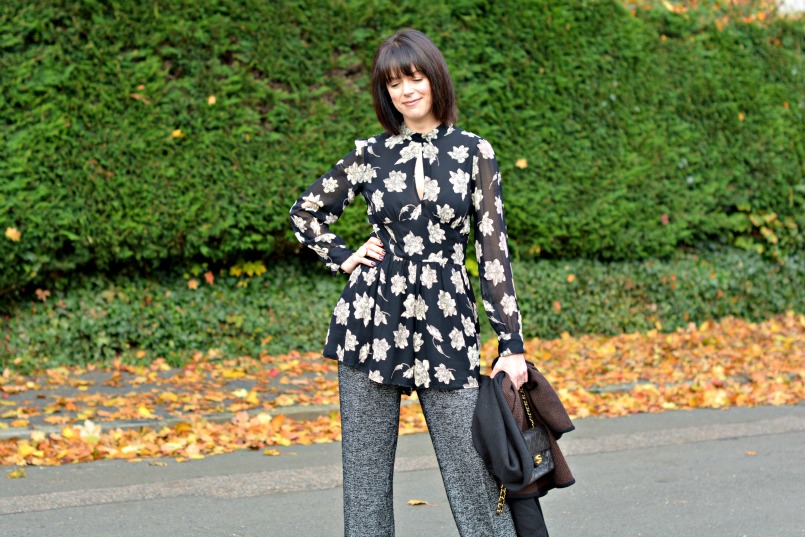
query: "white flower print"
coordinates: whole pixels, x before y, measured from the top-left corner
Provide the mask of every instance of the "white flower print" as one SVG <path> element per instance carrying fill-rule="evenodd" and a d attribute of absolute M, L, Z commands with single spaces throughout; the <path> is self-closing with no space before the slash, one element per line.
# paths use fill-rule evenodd
<path fill-rule="evenodd" d="M 487 236 L 492 234 L 494 230 L 493 222 L 489 215 L 488 210 L 483 216 L 480 223 L 478 225 L 480 231 L 481 231 L 482 235 Z"/>
<path fill-rule="evenodd" d="M 371 285 L 375 282 L 377 275 L 377 267 L 373 267 L 367 271 L 362 272 L 363 279 L 367 285 Z"/>
<path fill-rule="evenodd" d="M 342 297 L 337 304 L 334 311 L 334 315 L 336 319 L 336 323 L 346 326 L 350 313 L 350 308 L 349 304 Z"/>
<path fill-rule="evenodd" d="M 484 256 L 483 249 L 483 248 L 480 242 L 476 240 L 475 242 L 476 258 L 479 264 L 482 262 Z"/>
<path fill-rule="evenodd" d="M 429 144 L 424 144 L 423 149 L 423 158 L 427 158 L 431 164 L 436 160 L 439 151 L 437 147 L 431 143 L 427 143 Z"/>
<path fill-rule="evenodd" d="M 479 384 L 476 378 L 474 377 L 470 377 L 466 380 L 468 381 L 463 386 L 464 389 L 472 389 L 479 388 Z"/>
<path fill-rule="evenodd" d="M 357 338 L 355 334 L 351 333 L 349 329 L 347 329 L 344 342 L 346 352 L 347 351 L 354 351 L 357 347 L 358 342 Z"/>
<path fill-rule="evenodd" d="M 469 317 L 462 315 L 461 318 L 462 323 L 465 335 L 469 337 L 474 336 L 476 331 L 475 328 L 475 324 L 473 319 Z"/>
<path fill-rule="evenodd" d="M 390 149 L 401 143 L 403 143 L 407 136 L 403 134 L 398 135 L 390 136 L 385 140 L 385 147 Z"/>
<path fill-rule="evenodd" d="M 453 186 L 454 193 L 461 194 L 462 199 L 466 196 L 470 177 L 467 173 L 462 170 L 454 171 L 450 170 L 450 181 Z"/>
<path fill-rule="evenodd" d="M 424 250 L 424 246 L 422 237 L 413 234 L 413 232 L 409 232 L 403 239 L 404 244 L 403 248 L 407 255 L 417 255 L 422 254 Z"/>
<path fill-rule="evenodd" d="M 335 191 L 338 185 L 337 179 L 333 178 L 327 178 L 323 180 L 322 186 L 325 193 L 331 193 Z"/>
<path fill-rule="evenodd" d="M 503 310 L 506 315 L 511 315 L 517 311 L 517 304 L 516 297 L 504 293 L 502 298 L 501 303 Z"/>
<path fill-rule="evenodd" d="M 454 327 L 451 331 L 449 335 L 451 342 L 451 346 L 455 349 L 459 351 L 464 348 L 465 344 L 464 336 L 463 332 L 456 327 Z"/>
<path fill-rule="evenodd" d="M 429 289 L 433 286 L 432 285 L 438 281 L 436 271 L 432 268 L 426 265 L 423 265 L 421 276 L 420 280 L 423 286 Z"/>
<path fill-rule="evenodd" d="M 458 162 L 460 165 L 464 162 L 469 155 L 468 148 L 462 145 L 457 147 L 454 146 L 452 151 L 448 151 L 448 155 Z"/>
<path fill-rule="evenodd" d="M 307 197 L 303 198 L 304 202 L 302 205 L 302 208 L 310 211 L 318 211 L 323 205 L 319 195 L 308 195 Z"/>
<path fill-rule="evenodd" d="M 337 357 L 339 361 L 343 361 L 344 359 L 344 349 L 339 345 L 337 345 L 336 352 Z"/>
<path fill-rule="evenodd" d="M 435 376 L 437 380 L 445 384 L 449 384 L 450 380 L 455 380 L 453 373 L 452 374 L 453 369 L 449 369 L 443 364 L 439 364 L 435 369 Z"/>
<path fill-rule="evenodd" d="M 428 307 L 423 297 L 419 296 L 415 298 L 413 294 L 408 294 L 404 303 L 405 310 L 401 316 L 407 318 L 414 317 L 419 320 L 424 320 Z"/>
<path fill-rule="evenodd" d="M 484 308 L 487 312 L 494 312 L 494 307 L 491 303 L 486 300 L 482 300 Z M 500 322 L 496 317 L 495 319 L 496 322 Z"/>
<path fill-rule="evenodd" d="M 444 340 L 439 329 L 433 325 L 427 324 L 426 328 L 428 332 L 433 338 L 437 342 L 443 342 Z"/>
<path fill-rule="evenodd" d="M 403 377 L 409 379 L 413 378 L 414 372 L 414 367 L 411 366 L 405 363 L 401 363 L 395 367 L 394 372 L 395 373 L 400 370 L 404 370 Z M 393 377 L 393 372 L 392 375 Z"/>
<path fill-rule="evenodd" d="M 371 201 L 371 206 L 373 207 L 373 211 L 381 210 L 384 206 L 383 195 L 383 191 L 377 190 L 372 194 Z"/>
<path fill-rule="evenodd" d="M 422 144 L 417 142 L 411 142 L 406 146 L 401 149 L 400 154 L 400 158 L 395 164 L 405 163 L 412 159 L 416 158 L 422 150 Z"/>
<path fill-rule="evenodd" d="M 305 233 L 307 226 L 307 221 L 299 216 L 295 215 L 291 218 L 294 225 L 297 229 L 299 233 Z"/>
<path fill-rule="evenodd" d="M 507 238 L 505 233 L 501 232 L 499 238 L 499 247 L 503 256 L 508 258 L 509 253 L 508 251 Z"/>
<path fill-rule="evenodd" d="M 311 245 L 311 249 L 323 258 L 329 260 L 329 253 L 327 249 L 316 245 L 314 244 L 315 245 Z"/>
<path fill-rule="evenodd" d="M 423 200 L 432 201 L 436 201 L 439 193 L 440 193 L 440 189 L 439 185 L 437 181 L 426 176 L 424 179 Z"/>
<path fill-rule="evenodd" d="M 462 221 L 462 227 L 460 231 L 461 235 L 468 235 L 470 230 L 470 219 L 465 217 Z"/>
<path fill-rule="evenodd" d="M 430 368 L 428 360 L 420 360 L 416 359 L 414 367 L 414 380 L 417 387 L 429 388 L 430 383 L 429 368 Z"/>
<path fill-rule="evenodd" d="M 455 287 L 458 292 L 462 293 L 464 292 L 463 279 L 460 271 L 456 269 L 453 269 L 451 275 L 451 281 Z"/>
<path fill-rule="evenodd" d="M 329 214 L 325 215 L 324 223 L 328 225 L 334 224 L 338 219 L 339 217 L 336 215 L 331 213 L 327 213 Z"/>
<path fill-rule="evenodd" d="M 485 278 L 496 285 L 505 281 L 506 279 L 503 266 L 497 258 L 492 261 L 485 261 L 484 266 Z"/>
<path fill-rule="evenodd" d="M 356 162 L 343 170 L 347 174 L 347 178 L 352 184 L 356 184 L 366 182 L 370 182 L 376 175 L 376 170 L 368 164 L 359 164 Z"/>
<path fill-rule="evenodd" d="M 369 355 L 370 349 L 370 342 L 369 344 L 368 342 L 363 345 L 359 351 L 359 362 L 363 363 L 364 362 L 365 362 Z"/>
<path fill-rule="evenodd" d="M 361 294 L 363 295 L 357 295 L 353 302 L 353 306 L 355 310 L 355 319 L 364 319 L 364 325 L 368 326 L 371 319 L 371 311 L 374 306 L 374 299 L 366 293 Z"/>
<path fill-rule="evenodd" d="M 455 215 L 454 209 L 446 204 L 442 206 L 437 206 L 437 216 L 440 220 L 441 223 L 448 223 L 452 220 Z"/>
<path fill-rule="evenodd" d="M 457 314 L 456 305 L 455 301 L 449 293 L 443 290 L 439 290 L 438 307 L 441 309 L 444 316 L 447 317 Z"/>
<path fill-rule="evenodd" d="M 474 345 L 469 346 L 467 351 L 470 365 L 470 369 L 474 369 L 480 366 L 480 353 L 478 347 Z"/>
<path fill-rule="evenodd" d="M 405 349 L 408 345 L 408 340 L 410 333 L 408 329 L 401 323 L 398 325 L 398 329 L 393 332 L 394 337 L 395 341 L 395 346 L 400 349 Z"/>
<path fill-rule="evenodd" d="M 362 272 L 363 265 L 358 265 L 355 270 L 354 269 L 352 273 L 350 273 L 349 282 L 349 286 L 352 287 L 356 284 Z"/>
<path fill-rule="evenodd" d="M 494 151 L 491 145 L 487 140 L 481 139 L 478 144 L 478 148 L 483 158 L 488 159 L 494 159 L 495 155 Z"/>
<path fill-rule="evenodd" d="M 422 208 L 421 204 L 413 205 L 415 204 L 409 204 L 404 206 L 401 210 L 399 214 L 399 220 L 417 220 L 421 214 Z M 410 210 L 410 215 L 406 219 L 405 216 Z"/>
<path fill-rule="evenodd" d="M 400 295 L 405 291 L 406 285 L 406 278 L 403 276 L 398 274 L 394 274 L 391 279 L 392 284 L 391 287 L 392 293 L 396 296 Z"/>
<path fill-rule="evenodd" d="M 424 343 L 424 340 L 421 333 L 415 332 L 413 335 L 413 346 L 414 352 L 419 352 L 419 351 Z"/>
<path fill-rule="evenodd" d="M 332 233 L 325 233 L 319 235 L 315 238 L 316 242 L 322 242 L 329 243 L 335 239 L 336 235 Z"/>
<path fill-rule="evenodd" d="M 428 238 L 431 243 L 440 244 L 445 240 L 445 232 L 438 223 L 435 223 L 429 220 L 427 224 L 429 237 Z"/>
<path fill-rule="evenodd" d="M 375 361 L 383 361 L 387 359 L 387 351 L 391 348 L 389 342 L 384 338 L 375 338 L 372 345 L 372 356 Z"/>
<path fill-rule="evenodd" d="M 504 207 L 502 199 L 500 196 L 496 196 L 495 199 L 494 203 L 496 208 L 496 212 L 500 215 L 502 216 L 503 215 Z"/>
<path fill-rule="evenodd" d="M 388 178 L 384 180 L 384 184 L 386 188 L 389 192 L 402 192 L 406 187 L 405 180 L 406 182 L 406 174 L 402 172 L 398 171 L 391 171 Z"/>
<path fill-rule="evenodd" d="M 451 260 L 456 264 L 464 264 L 464 252 L 461 244 L 454 244 L 453 253 L 451 256 Z"/>
<path fill-rule="evenodd" d="M 382 384 L 384 379 L 383 378 L 380 372 L 376 370 L 370 371 L 370 372 L 368 376 L 368 379 L 374 382 Z"/>
<path fill-rule="evenodd" d="M 425 261 L 430 262 L 437 263 L 444 268 L 448 260 L 444 257 L 442 251 L 432 252 Z"/>
<path fill-rule="evenodd" d="M 417 267 L 414 263 L 410 263 L 408 267 L 408 279 L 409 283 L 413 284 L 416 283 Z"/>
<path fill-rule="evenodd" d="M 483 201 L 483 191 L 479 188 L 474 188 L 472 196 L 472 202 L 474 207 L 476 211 L 480 210 L 482 199 Z"/>
<path fill-rule="evenodd" d="M 381 309 L 379 304 L 375 306 L 374 322 L 374 326 L 378 326 L 387 324 L 387 318 L 389 314 Z"/>

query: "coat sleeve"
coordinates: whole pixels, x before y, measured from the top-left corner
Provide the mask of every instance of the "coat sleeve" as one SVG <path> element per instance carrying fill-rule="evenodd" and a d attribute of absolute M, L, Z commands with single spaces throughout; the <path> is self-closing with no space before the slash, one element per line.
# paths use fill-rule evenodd
<path fill-rule="evenodd" d="M 340 265 L 354 253 L 346 245 L 344 240 L 330 230 L 330 226 L 337 221 L 346 207 L 361 190 L 361 185 L 375 176 L 376 172 L 369 164 L 364 163 L 364 143 L 358 141 L 356 150 L 352 151 L 340 161 L 327 173 L 321 177 L 297 199 L 290 211 L 291 226 L 298 240 L 313 250 L 333 273 L 340 271 Z"/>
<path fill-rule="evenodd" d="M 521 330 L 521 315 L 517 302 L 508 251 L 507 233 L 504 215 L 501 178 L 493 149 L 487 140 L 480 139 L 473 163 L 473 202 L 475 248 L 479 268 L 480 284 L 484 308 L 491 324 L 498 337 L 498 352 L 500 356 L 525 352 Z"/>

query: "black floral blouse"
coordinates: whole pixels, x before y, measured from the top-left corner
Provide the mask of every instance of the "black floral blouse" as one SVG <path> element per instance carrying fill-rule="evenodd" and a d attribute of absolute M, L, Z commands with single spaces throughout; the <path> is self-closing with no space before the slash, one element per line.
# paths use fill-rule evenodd
<path fill-rule="evenodd" d="M 465 251 L 472 226 L 474 233 L 484 308 L 499 339 L 499 355 L 523 352 L 520 318 L 509 261 L 500 174 L 493 149 L 488 141 L 455 127 L 443 125 L 424 135 L 404 127 L 400 135 L 385 134 L 356 142 L 355 149 L 304 192 L 289 211 L 296 238 L 314 250 L 334 273 L 353 253 L 329 228 L 358 193 L 365 197 L 368 208 L 368 218 L 386 250 L 385 258 L 372 268 L 361 264 L 352 272 L 334 311 L 323 352 L 324 356 L 366 372 L 372 381 L 412 388 L 477 388 L 479 371 L 479 325 L 474 296 L 465 267 Z M 417 158 L 421 160 L 424 173 L 424 190 L 421 200 L 416 188 L 414 175 Z"/>

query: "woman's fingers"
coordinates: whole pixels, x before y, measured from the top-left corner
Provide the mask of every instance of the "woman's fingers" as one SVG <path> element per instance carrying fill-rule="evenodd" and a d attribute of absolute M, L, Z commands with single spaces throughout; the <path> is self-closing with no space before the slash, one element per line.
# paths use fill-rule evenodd
<path fill-rule="evenodd" d="M 360 247 L 356 253 L 360 257 L 364 259 L 371 258 L 378 260 L 382 260 L 385 255 L 385 250 L 382 241 L 375 237 L 371 237 L 364 245 Z M 373 263 L 362 261 L 365 264 L 371 264 Z"/>
<path fill-rule="evenodd" d="M 523 354 L 517 354 L 499 358 L 490 376 L 494 377 L 498 372 L 502 371 L 509 376 L 511 381 L 517 389 L 527 381 L 527 368 L 525 364 L 525 360 Z"/>

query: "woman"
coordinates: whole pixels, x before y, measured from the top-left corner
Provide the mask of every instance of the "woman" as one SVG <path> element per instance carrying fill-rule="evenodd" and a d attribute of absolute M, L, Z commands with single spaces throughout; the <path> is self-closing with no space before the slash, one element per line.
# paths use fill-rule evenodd
<path fill-rule="evenodd" d="M 408 28 L 396 33 L 381 44 L 374 60 L 372 87 L 375 111 L 386 133 L 356 142 L 356 148 L 298 198 L 289 215 L 298 239 L 315 251 L 332 271 L 351 275 L 332 316 L 323 355 L 338 360 L 343 444 L 345 535 L 393 536 L 392 482 L 401 395 L 416 389 L 429 429 L 453 515 L 462 537 L 515 535 L 510 516 L 494 514 L 499 492 L 472 445 L 470 426 L 478 392 L 479 358 L 479 325 L 473 292 L 465 269 L 464 256 L 471 228 L 474 232 L 484 307 L 499 339 L 499 359 L 493 374 L 503 370 L 517 387 L 527 380 L 520 321 L 509 262 L 500 177 L 493 149 L 487 141 L 455 126 L 457 118 L 454 89 L 442 52 L 422 33 Z M 358 193 L 366 198 L 373 235 L 354 252 L 329 227 Z"/>

